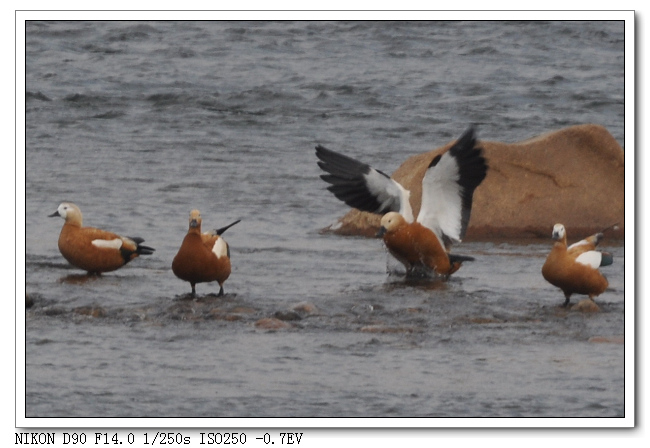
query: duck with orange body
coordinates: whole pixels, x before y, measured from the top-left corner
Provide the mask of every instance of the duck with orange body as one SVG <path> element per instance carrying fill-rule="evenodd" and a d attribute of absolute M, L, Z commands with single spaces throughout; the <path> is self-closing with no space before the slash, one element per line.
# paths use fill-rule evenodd
<path fill-rule="evenodd" d="M 571 294 L 577 294 L 588 295 L 591 300 L 605 291 L 608 286 L 608 281 L 598 269 L 601 266 L 607 266 L 613 264 L 613 257 L 611 253 L 597 251 L 596 247 L 603 237 L 603 232 L 599 232 L 567 247 L 567 237 L 564 225 L 555 223 L 551 237 L 556 241 L 542 268 L 542 274 L 546 281 L 561 289 L 565 296 L 564 308 L 569 305 Z"/>
<path fill-rule="evenodd" d="M 221 236 L 226 230 L 239 222 L 238 220 L 222 228 L 204 233 L 201 232 L 202 220 L 199 210 L 191 210 L 189 220 L 189 228 L 178 252 L 172 261 L 172 270 L 177 277 L 190 283 L 192 290 L 192 295 L 196 294 L 195 284 L 199 283 L 217 281 L 220 287 L 219 296 L 224 295 L 224 283 L 231 274 L 230 249 L 227 243 Z"/>
<path fill-rule="evenodd" d="M 418 222 L 408 223 L 403 216 L 396 212 L 389 212 L 381 218 L 381 226 L 377 234 L 378 237 L 382 237 L 386 247 L 393 257 L 402 263 L 410 274 L 431 271 L 441 276 L 448 277 L 459 269 L 463 261 L 474 261 L 473 257 L 451 254 L 432 230 Z"/>
<path fill-rule="evenodd" d="M 83 219 L 82 214 L 78 206 L 68 201 L 60 204 L 55 212 L 50 217 L 58 216 L 65 220 L 58 241 L 59 250 L 65 259 L 71 264 L 92 274 L 99 274 L 116 270 L 141 255 L 151 255 L 155 249 L 142 245 L 144 239 L 137 237 L 123 237 L 111 232 L 92 227 L 83 227 Z"/>
<path fill-rule="evenodd" d="M 389 252 L 407 268 L 407 275 L 425 272 L 431 272 L 446 278 L 458 270 L 464 261 L 472 261 L 473 257 L 451 254 L 450 249 L 453 242 L 460 242 L 465 234 L 470 217 L 474 190 L 478 187 L 485 177 L 488 169 L 481 147 L 477 145 L 474 128 L 470 127 L 445 153 L 435 156 L 430 163 L 422 181 L 422 204 L 416 221 L 409 200 L 410 192 L 386 174 L 354 159 L 318 145 L 316 150 L 318 165 L 329 174 L 320 175 L 322 179 L 331 184 L 327 189 L 349 206 L 365 211 L 382 215 L 381 226 L 377 235 L 382 238 Z"/>

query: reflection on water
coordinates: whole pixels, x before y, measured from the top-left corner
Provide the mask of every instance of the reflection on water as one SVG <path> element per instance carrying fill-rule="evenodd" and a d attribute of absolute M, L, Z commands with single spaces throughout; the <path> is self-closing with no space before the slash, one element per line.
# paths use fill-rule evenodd
<path fill-rule="evenodd" d="M 63 283 L 73 284 L 77 284 L 81 285 L 92 282 L 98 280 L 101 276 L 93 274 L 70 274 L 65 276 L 58 279 L 58 282 Z"/>

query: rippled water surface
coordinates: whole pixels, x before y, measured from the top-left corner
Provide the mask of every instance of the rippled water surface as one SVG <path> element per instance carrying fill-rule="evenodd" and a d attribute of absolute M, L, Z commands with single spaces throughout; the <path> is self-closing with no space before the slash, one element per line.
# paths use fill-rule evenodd
<path fill-rule="evenodd" d="M 603 124 L 623 147 L 623 22 L 282 22 L 29 22 L 27 27 L 26 264 L 26 290 L 35 305 L 26 311 L 26 417 L 308 416 L 395 417 L 619 417 L 624 415 L 624 247 L 611 241 L 616 263 L 604 269 L 611 286 L 597 301 L 603 312 L 590 314 L 559 309 L 564 295 L 543 280 L 540 271 L 551 240 L 464 242 L 453 251 L 476 257 L 447 282 L 408 281 L 393 272 L 380 241 L 318 233 L 348 209 L 325 190 L 313 152 L 316 143 L 342 150 L 390 173 L 408 156 L 439 146 L 460 135 L 469 123 L 477 123 L 481 139 L 517 141 L 569 125 L 587 123 Z M 64 199 L 78 204 L 84 214 L 84 224 L 144 238 L 157 251 L 115 272 L 89 278 L 63 260 L 56 246 L 62 220 L 48 217 Z M 185 234 L 189 210 L 201 209 L 205 229 L 220 227 L 238 218 L 243 221 L 224 234 L 232 250 L 233 272 L 220 299 L 217 284 L 198 284 L 196 300 L 187 296 L 190 286 L 174 277 L 170 264 Z M 265 322 L 282 326 L 271 331 L 259 325 Z"/>

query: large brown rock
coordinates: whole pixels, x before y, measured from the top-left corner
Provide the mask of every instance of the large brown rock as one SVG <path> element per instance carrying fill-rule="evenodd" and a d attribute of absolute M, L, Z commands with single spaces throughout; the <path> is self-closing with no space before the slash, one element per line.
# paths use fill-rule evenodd
<path fill-rule="evenodd" d="M 475 190 L 472 213 L 465 240 L 473 239 L 550 237 L 553 225 L 560 222 L 566 226 L 570 242 L 595 233 L 615 223 L 619 224 L 618 229 L 607 231 L 606 238 L 621 239 L 624 235 L 624 150 L 603 126 L 586 124 L 566 128 L 516 143 L 481 141 L 489 167 L 485 181 Z M 434 156 L 447 150 L 455 142 L 451 142 L 441 148 L 409 157 L 391 176 L 411 192 L 411 203 L 415 217 L 419 211 L 421 200 L 421 183 L 425 170 Z M 378 229 L 380 216 L 369 213 L 352 210 L 335 224 L 323 230 L 343 235 L 373 236 Z"/>

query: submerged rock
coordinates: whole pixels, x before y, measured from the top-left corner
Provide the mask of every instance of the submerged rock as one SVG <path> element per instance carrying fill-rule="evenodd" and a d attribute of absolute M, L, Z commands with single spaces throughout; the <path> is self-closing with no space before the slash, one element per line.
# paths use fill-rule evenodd
<path fill-rule="evenodd" d="M 317 312 L 318 311 L 316 307 L 313 303 L 309 302 L 300 302 L 292 307 L 291 309 L 296 312 L 300 313 L 309 314 L 313 314 Z"/>
<path fill-rule="evenodd" d="M 618 336 L 596 336 L 590 337 L 588 341 L 592 343 L 605 343 L 620 344 L 624 344 L 624 337 L 625 336 L 622 335 Z"/>
<path fill-rule="evenodd" d="M 302 318 L 297 312 L 293 311 L 278 311 L 274 313 L 274 318 L 276 318 L 283 321 L 297 321 L 302 319 Z"/>
<path fill-rule="evenodd" d="M 277 318 L 273 317 L 274 318 L 262 318 L 255 322 L 255 327 L 261 329 L 273 330 L 286 329 L 291 327 L 291 325 Z"/>
<path fill-rule="evenodd" d="M 595 313 L 601 311 L 600 307 L 591 299 L 583 299 L 576 304 L 571 307 L 571 311 L 577 311 L 591 313 Z"/>
<path fill-rule="evenodd" d="M 82 315 L 89 316 L 95 318 L 99 318 L 106 317 L 107 314 L 105 309 L 101 307 L 91 306 L 83 306 L 72 309 L 72 311 L 77 314 Z"/>
<path fill-rule="evenodd" d="M 417 331 L 416 327 L 400 326 L 394 326 L 379 324 L 374 324 L 361 327 L 360 331 L 370 333 L 413 333 Z"/>
<path fill-rule="evenodd" d="M 622 147 L 604 127 L 592 123 L 565 128 L 516 143 L 505 143 L 480 140 L 489 168 L 486 179 L 475 191 L 471 218 L 465 239 L 549 237 L 554 223 L 562 222 L 575 238 L 597 232 L 617 222 L 619 228 L 608 232 L 608 238 L 622 239 L 624 235 L 624 153 Z M 410 157 L 391 176 L 411 192 L 411 203 L 415 216 L 419 212 L 421 200 L 421 181 L 428 165 L 434 156 L 447 150 L 454 141 L 440 148 Z M 379 226 L 380 216 L 354 209 L 323 231 L 346 235 L 374 236 Z"/>

